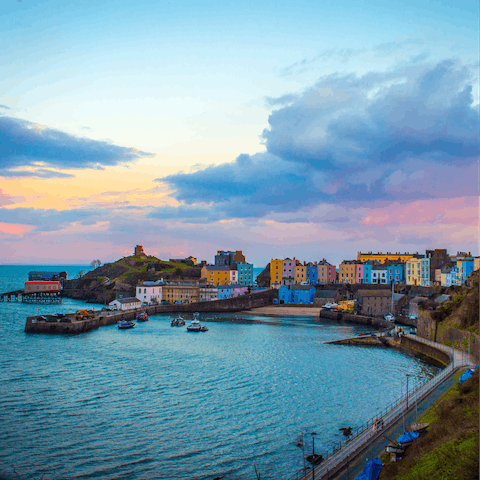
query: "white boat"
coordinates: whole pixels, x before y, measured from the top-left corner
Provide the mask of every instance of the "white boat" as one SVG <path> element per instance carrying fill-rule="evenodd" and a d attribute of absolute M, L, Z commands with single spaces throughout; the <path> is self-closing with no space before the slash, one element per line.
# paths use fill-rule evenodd
<path fill-rule="evenodd" d="M 192 320 L 191 324 L 187 326 L 187 331 L 192 332 L 200 332 L 202 327 L 199 321 L 197 320 Z"/>
<path fill-rule="evenodd" d="M 386 315 L 385 315 L 384 319 L 388 321 L 392 321 L 391 322 L 395 321 L 395 316 L 393 314 L 389 313 Z"/>
<path fill-rule="evenodd" d="M 338 304 L 336 303 L 326 302 L 328 303 L 324 304 L 322 308 L 326 309 L 327 310 L 331 310 L 336 308 Z"/>

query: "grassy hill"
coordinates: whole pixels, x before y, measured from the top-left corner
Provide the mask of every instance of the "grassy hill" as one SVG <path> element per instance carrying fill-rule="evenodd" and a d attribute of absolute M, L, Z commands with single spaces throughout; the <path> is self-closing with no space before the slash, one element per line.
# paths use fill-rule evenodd
<path fill-rule="evenodd" d="M 75 279 L 69 280 L 65 286 L 64 292 L 66 296 L 85 300 L 97 303 L 108 303 L 114 299 L 118 293 L 127 296 L 134 295 L 136 285 L 143 281 L 172 280 L 194 280 L 200 278 L 201 268 L 183 263 L 176 263 L 165 261 L 153 256 L 144 257 L 138 256 L 128 256 L 111 263 L 105 264 Z"/>

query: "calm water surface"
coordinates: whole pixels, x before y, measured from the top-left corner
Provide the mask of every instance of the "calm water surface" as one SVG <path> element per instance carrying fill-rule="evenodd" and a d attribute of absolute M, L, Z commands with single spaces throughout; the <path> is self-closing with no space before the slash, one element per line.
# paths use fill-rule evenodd
<path fill-rule="evenodd" d="M 366 332 L 366 327 L 330 323 L 318 325 L 308 318 L 261 318 L 263 323 L 247 325 L 229 322 L 233 316 L 223 315 L 223 322 L 210 324 L 208 333 L 187 333 L 185 328 L 171 328 L 169 316 L 153 316 L 150 321 L 131 330 L 121 331 L 112 326 L 76 336 L 35 335 L 23 333 L 26 315 L 37 314 L 38 305 L 1 304 L 2 332 L 0 341 L 0 477 L 15 479 L 14 467 L 22 479 L 46 479 L 211 479 L 220 475 L 226 480 L 255 479 L 255 465 L 264 479 L 285 479 L 303 465 L 301 451 L 295 446 L 294 439 L 301 431 L 317 431 L 315 447 L 320 452 L 339 439 L 339 427 L 360 425 L 401 394 L 407 372 L 419 379 L 434 374 L 435 369 L 399 352 L 378 348 L 362 348 L 325 345 L 326 341 Z M 46 267 L 0 267 L 0 292 L 22 287 L 29 270 Z M 73 311 L 85 304 L 67 299 L 62 306 L 40 306 L 42 313 Z M 66 267 L 71 276 L 82 267 Z"/>

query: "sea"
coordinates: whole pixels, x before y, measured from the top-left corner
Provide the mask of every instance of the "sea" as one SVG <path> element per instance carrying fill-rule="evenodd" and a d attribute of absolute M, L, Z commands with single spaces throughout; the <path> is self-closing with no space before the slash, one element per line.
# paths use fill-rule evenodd
<path fill-rule="evenodd" d="M 149 321 L 130 330 L 119 330 L 115 325 L 73 336 L 24 333 L 26 317 L 30 315 L 74 311 L 87 305 L 82 302 L 65 298 L 62 305 L 45 306 L 16 303 L 1 303 L 0 368 L 0 478 L 5 480 L 98 479 L 216 479 L 233 480 L 256 479 L 256 470 L 262 479 L 286 479 L 303 466 L 303 455 L 296 438 L 306 432 L 306 448 L 311 452 L 311 433 L 315 432 L 315 454 L 324 452 L 342 439 L 341 427 L 357 427 L 376 415 L 405 391 L 406 374 L 412 375 L 409 386 L 435 374 L 437 369 L 399 351 L 377 348 L 329 345 L 324 342 L 371 331 L 371 327 L 331 322 L 319 323 L 308 317 L 251 317 L 258 323 L 243 323 L 240 315 L 202 314 L 200 321 L 208 321 L 209 331 L 204 333 L 188 333 L 185 328 L 171 328 L 169 315 L 153 315 Z M 71 279 L 87 266 L 0 266 L 0 293 L 22 288 L 30 270 L 66 270 Z M 101 309 L 102 305 L 88 304 L 89 308 Z"/>

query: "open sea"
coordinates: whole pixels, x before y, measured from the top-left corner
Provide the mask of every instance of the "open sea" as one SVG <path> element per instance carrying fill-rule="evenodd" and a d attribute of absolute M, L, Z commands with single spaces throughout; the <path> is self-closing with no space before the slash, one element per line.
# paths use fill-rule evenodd
<path fill-rule="evenodd" d="M 294 443 L 300 432 L 317 432 L 314 451 L 321 453 L 341 438 L 340 427 L 359 426 L 402 394 L 407 372 L 417 380 L 432 376 L 437 369 L 407 355 L 390 349 L 327 345 L 323 342 L 371 331 L 371 327 L 332 323 L 315 324 L 311 318 L 283 318 L 255 317 L 262 322 L 254 324 L 231 323 L 232 315 L 204 314 L 199 318 L 222 317 L 221 323 L 207 323 L 210 329 L 207 333 L 187 333 L 185 328 L 171 328 L 169 316 L 157 315 L 133 329 L 123 331 L 111 326 L 74 336 L 24 334 L 26 316 L 39 313 L 71 312 L 85 306 L 83 302 L 65 299 L 63 304 L 53 306 L 1 303 L 0 368 L 0 478 L 9 480 L 94 479 L 213 479 L 218 476 L 225 480 L 255 479 L 255 466 L 263 479 L 286 479 L 303 465 L 302 452 Z M 0 293 L 22 288 L 30 270 L 67 270 L 70 279 L 83 267 L 0 266 Z"/>

